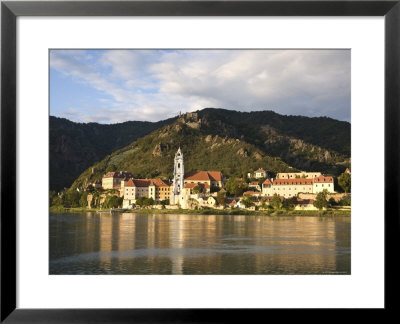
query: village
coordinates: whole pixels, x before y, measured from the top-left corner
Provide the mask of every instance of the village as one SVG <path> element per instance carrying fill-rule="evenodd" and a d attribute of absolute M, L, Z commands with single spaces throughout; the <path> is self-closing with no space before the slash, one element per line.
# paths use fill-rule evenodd
<path fill-rule="evenodd" d="M 88 186 L 92 189 L 114 193 L 123 202 L 119 207 L 126 209 L 150 208 L 155 209 L 227 209 L 236 208 L 250 210 L 260 210 L 275 207 L 290 206 L 297 210 L 312 210 L 325 209 L 328 205 L 316 206 L 315 201 L 319 193 L 324 193 L 325 200 L 329 201 L 329 206 L 337 208 L 350 205 L 350 197 L 348 193 L 339 193 L 335 191 L 334 178 L 330 176 L 326 176 L 319 172 L 305 172 L 277 173 L 275 178 L 270 177 L 268 171 L 261 168 L 247 174 L 247 179 L 239 178 L 225 178 L 220 171 L 210 171 L 206 170 L 185 172 L 183 152 L 180 147 L 175 155 L 173 179 L 137 179 L 131 173 L 123 171 L 108 172 L 99 180 Z M 101 207 L 106 199 L 106 194 L 99 195 L 87 194 L 88 208 L 92 208 L 97 198 L 97 205 Z M 345 173 L 350 174 L 350 170 L 346 168 Z"/>

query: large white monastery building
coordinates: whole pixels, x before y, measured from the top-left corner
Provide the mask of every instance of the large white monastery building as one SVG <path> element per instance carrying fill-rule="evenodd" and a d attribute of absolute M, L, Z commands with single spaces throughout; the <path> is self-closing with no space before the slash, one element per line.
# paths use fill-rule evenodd
<path fill-rule="evenodd" d="M 262 185 L 262 194 L 265 196 L 273 196 L 275 193 L 286 198 L 290 198 L 295 196 L 299 193 L 311 193 L 316 194 L 323 191 L 325 189 L 330 193 L 334 193 L 334 182 L 333 177 L 327 176 L 329 177 L 320 176 L 304 178 L 291 178 L 289 173 L 289 177 L 281 173 L 279 178 L 274 180 L 266 179 Z"/>

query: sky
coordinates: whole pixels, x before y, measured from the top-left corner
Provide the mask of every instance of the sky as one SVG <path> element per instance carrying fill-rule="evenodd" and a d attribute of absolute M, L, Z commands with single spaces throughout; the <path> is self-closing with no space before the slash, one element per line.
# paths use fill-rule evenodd
<path fill-rule="evenodd" d="M 77 122 L 95 122 L 107 124 L 133 120 L 148 121 L 157 121 L 166 119 L 182 113 L 210 107 L 242 111 L 272 110 L 280 114 L 316 117 L 324 116 L 350 122 L 351 82 L 351 57 L 350 50 L 50 50 L 50 115 L 65 118 Z"/>

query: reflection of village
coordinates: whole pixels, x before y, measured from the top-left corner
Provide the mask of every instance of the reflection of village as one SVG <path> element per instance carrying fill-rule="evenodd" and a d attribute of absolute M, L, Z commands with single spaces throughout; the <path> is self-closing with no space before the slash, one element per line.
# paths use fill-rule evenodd
<path fill-rule="evenodd" d="M 123 213 L 116 217 L 106 214 L 96 215 L 88 212 L 83 230 L 91 235 L 82 240 L 78 236 L 70 244 L 79 244 L 78 251 L 82 253 L 99 252 L 97 269 L 101 269 L 102 273 L 106 273 L 117 267 L 119 273 L 139 273 L 143 268 L 149 273 L 171 273 L 175 274 L 194 273 L 254 273 L 288 273 L 295 270 L 301 273 L 316 273 L 324 271 L 337 271 L 346 267 L 346 260 L 340 251 L 344 247 L 348 248 L 350 244 L 347 234 L 334 219 L 311 217 L 306 219 L 302 217 L 273 219 L 259 216 L 177 215 L 143 215 L 131 213 Z M 235 253 L 240 254 L 241 258 L 231 258 L 231 246 L 236 246 Z M 225 236 L 228 231 L 233 239 Z M 251 241 L 245 240 L 251 236 Z"/>
<path fill-rule="evenodd" d="M 212 208 L 216 209 L 237 208 L 252 210 L 268 208 L 274 198 L 278 197 L 281 202 L 291 206 L 296 210 L 315 210 L 314 201 L 318 193 L 327 191 L 327 198 L 339 202 L 346 194 L 336 193 L 334 189 L 334 180 L 332 176 L 325 176 L 319 172 L 305 172 L 277 173 L 275 179 L 269 176 L 268 172 L 261 168 L 247 175 L 248 179 L 238 178 L 232 179 L 238 183 L 243 183 L 248 190 L 239 195 L 228 196 L 226 189 L 227 180 L 220 171 L 193 171 L 185 173 L 183 153 L 179 147 L 175 155 L 173 180 L 157 179 L 137 179 L 131 174 L 127 172 L 109 172 L 104 175 L 101 181 L 97 181 L 91 185 L 96 189 L 117 193 L 123 199 L 122 208 L 127 209 L 139 208 L 139 201 L 146 199 L 151 200 L 151 208 L 182 209 L 201 209 Z M 93 195 L 88 195 L 88 206 L 91 207 Z M 100 204 L 106 199 L 106 193 L 100 196 Z M 351 173 L 347 168 L 345 173 Z"/>

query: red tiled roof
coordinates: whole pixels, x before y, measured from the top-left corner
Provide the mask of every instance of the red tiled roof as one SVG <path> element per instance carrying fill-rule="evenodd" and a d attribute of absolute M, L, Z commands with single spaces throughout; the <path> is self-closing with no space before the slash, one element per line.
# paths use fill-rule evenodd
<path fill-rule="evenodd" d="M 219 171 L 206 171 L 208 172 L 210 176 L 213 181 L 222 181 L 222 173 Z"/>
<path fill-rule="evenodd" d="M 150 185 L 151 181 L 147 179 L 130 179 L 125 185 L 125 187 L 148 187 Z"/>
<path fill-rule="evenodd" d="M 211 180 L 207 172 L 205 171 L 193 171 L 186 174 L 185 175 L 185 180 L 196 180 L 205 181 L 209 181 Z"/>
<path fill-rule="evenodd" d="M 276 179 L 273 181 L 273 185 L 312 185 L 313 183 L 313 179 L 300 178 L 297 178 L 293 179 Z"/>
<path fill-rule="evenodd" d="M 254 181 L 249 184 L 251 185 L 259 185 L 258 181 Z"/>
<path fill-rule="evenodd" d="M 125 187 L 146 187 L 151 186 L 164 187 L 168 187 L 169 185 L 167 182 L 161 179 L 134 179 L 130 178 L 125 184 Z"/>
<path fill-rule="evenodd" d="M 132 187 L 136 185 L 133 183 L 133 179 L 129 179 L 124 185 L 126 187 Z"/>
<path fill-rule="evenodd" d="M 270 180 L 268 179 L 266 179 L 263 183 L 263 184 L 270 185 L 272 184 Z"/>
<path fill-rule="evenodd" d="M 265 174 L 265 170 L 264 170 L 260 168 L 259 169 L 255 171 L 255 173 L 258 172 L 264 172 Z"/>
<path fill-rule="evenodd" d="M 319 176 L 320 177 L 316 177 L 313 179 L 314 183 L 333 183 L 333 177 L 329 177 Z"/>
<path fill-rule="evenodd" d="M 222 181 L 222 176 L 221 172 L 217 171 L 191 171 L 185 175 L 185 180 L 204 181 Z"/>
<path fill-rule="evenodd" d="M 132 181 L 134 182 L 134 184 L 138 187 L 146 187 L 150 186 L 152 182 L 151 181 L 150 179 L 136 179 Z"/>
<path fill-rule="evenodd" d="M 151 185 L 157 186 L 158 187 L 162 187 L 169 186 L 169 184 L 167 184 L 164 180 L 157 178 L 159 179 L 150 179 Z"/>

